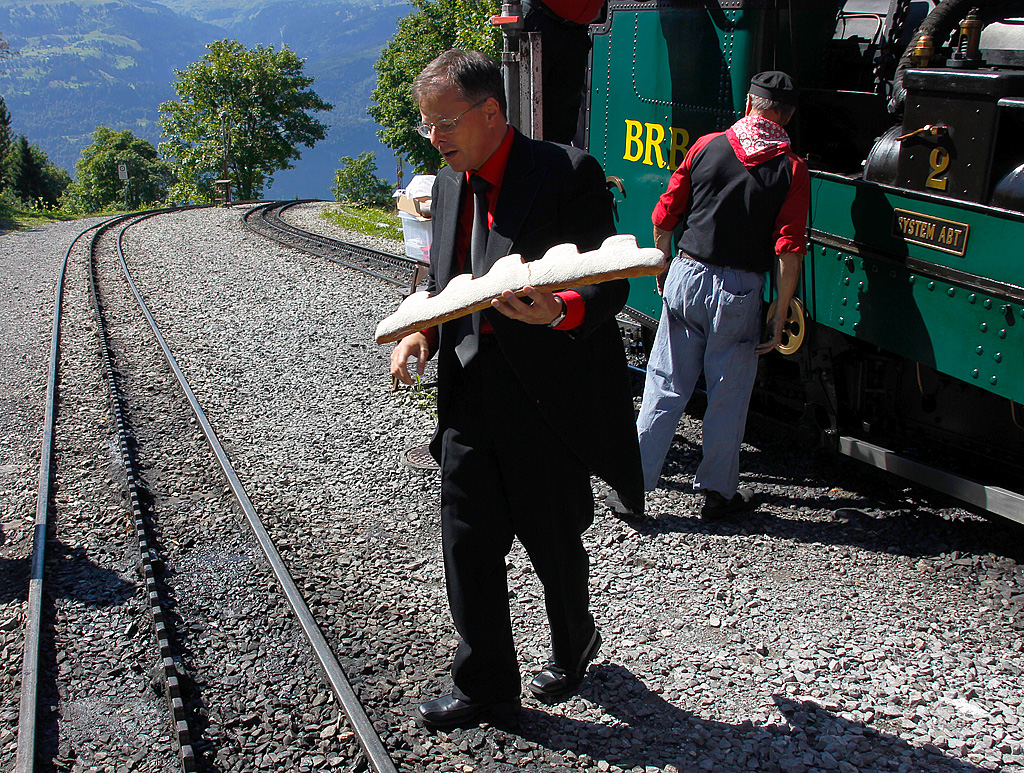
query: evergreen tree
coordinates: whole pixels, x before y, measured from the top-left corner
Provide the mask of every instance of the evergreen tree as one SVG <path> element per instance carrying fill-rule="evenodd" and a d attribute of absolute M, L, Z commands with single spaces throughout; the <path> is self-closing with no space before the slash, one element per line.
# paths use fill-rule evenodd
<path fill-rule="evenodd" d="M 56 206 L 62 193 L 72 182 L 66 171 L 52 164 L 43 150 L 36 145 L 30 143 L 25 135 L 19 135 L 12 145 L 5 162 L 4 177 L 4 186 L 26 205 L 32 207 L 41 204 L 51 207 Z"/>
<path fill-rule="evenodd" d="M 10 151 L 12 142 L 11 131 L 11 118 L 10 113 L 3 98 L 0 96 L 0 162 L 4 161 Z"/>

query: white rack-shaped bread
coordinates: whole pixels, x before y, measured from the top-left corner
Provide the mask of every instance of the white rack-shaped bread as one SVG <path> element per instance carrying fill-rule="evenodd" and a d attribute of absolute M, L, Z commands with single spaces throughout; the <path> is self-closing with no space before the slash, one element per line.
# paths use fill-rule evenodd
<path fill-rule="evenodd" d="M 432 296 L 425 291 L 416 292 L 407 297 L 395 312 L 380 322 L 376 328 L 375 339 L 378 344 L 395 341 L 412 332 L 467 315 L 490 306 L 490 301 L 508 289 L 521 296 L 528 285 L 544 292 L 552 292 L 617 279 L 659 274 L 665 268 L 663 252 L 655 248 L 639 248 L 633 235 L 624 234 L 610 237 L 596 250 L 580 253 L 573 244 L 563 244 L 552 247 L 539 260 L 524 262 L 518 253 L 501 257 L 484 276 L 474 278 L 469 273 L 456 275 L 441 292 Z"/>

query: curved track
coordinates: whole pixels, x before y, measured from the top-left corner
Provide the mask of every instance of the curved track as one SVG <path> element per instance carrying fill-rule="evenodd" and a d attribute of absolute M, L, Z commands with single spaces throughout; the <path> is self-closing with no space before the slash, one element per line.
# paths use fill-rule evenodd
<path fill-rule="evenodd" d="M 309 203 L 314 200 L 272 202 L 260 205 L 243 214 L 243 222 L 249 230 L 284 245 L 296 248 L 313 255 L 317 255 L 392 283 L 413 290 L 425 279 L 427 266 L 426 262 L 377 250 L 301 229 L 286 222 L 281 216 L 289 207 Z"/>

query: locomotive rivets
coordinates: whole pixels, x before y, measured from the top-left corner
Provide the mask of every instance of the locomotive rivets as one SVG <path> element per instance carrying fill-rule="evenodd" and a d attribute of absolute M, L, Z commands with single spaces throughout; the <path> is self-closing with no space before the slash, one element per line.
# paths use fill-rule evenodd
<path fill-rule="evenodd" d="M 996 352 L 993 357 L 994 361 L 998 363 L 1002 361 L 1002 356 L 1001 352 Z"/>
<path fill-rule="evenodd" d="M 993 375 L 994 376 L 991 376 L 989 380 L 992 385 L 996 385 L 997 383 L 997 376 Z"/>
<path fill-rule="evenodd" d="M 933 281 L 928 283 L 928 289 L 929 291 L 933 291 L 935 287 L 935 282 Z"/>
<path fill-rule="evenodd" d="M 983 303 L 984 308 L 989 309 L 993 308 L 992 307 L 992 303 L 991 299 L 985 299 Z"/>
<path fill-rule="evenodd" d="M 844 277 L 843 282 L 845 286 L 849 286 L 850 282 L 850 281 L 849 277 Z"/>
<path fill-rule="evenodd" d="M 954 297 L 955 295 L 955 289 L 954 287 L 950 287 L 947 291 L 947 295 L 950 297 Z"/>
<path fill-rule="evenodd" d="M 983 347 L 979 345 L 976 350 L 976 351 L 978 355 L 982 355 L 983 353 Z"/>
<path fill-rule="evenodd" d="M 847 298 L 843 297 L 841 300 L 841 304 L 842 306 L 846 306 L 847 304 Z"/>
<path fill-rule="evenodd" d="M 973 378 L 977 379 L 979 377 L 980 373 L 978 369 L 974 369 L 971 374 Z"/>
<path fill-rule="evenodd" d="M 861 303 L 859 302 L 855 304 L 855 309 L 859 311 L 861 308 Z"/>
<path fill-rule="evenodd" d="M 987 323 L 981 323 L 980 326 L 980 331 L 982 332 L 986 332 L 987 330 Z"/>
<path fill-rule="evenodd" d="M 916 280 L 916 278 L 914 275 L 910 275 L 908 280 L 910 284 L 914 284 Z"/>
<path fill-rule="evenodd" d="M 968 297 L 968 302 L 973 305 L 976 301 L 976 295 L 975 293 L 971 293 Z"/>
<path fill-rule="evenodd" d="M 840 326 L 844 326 L 845 322 L 844 317 L 839 317 L 839 318 L 838 322 Z"/>
<path fill-rule="evenodd" d="M 1004 329 L 1000 329 L 998 335 L 1001 339 L 1005 339 L 1008 332 Z"/>

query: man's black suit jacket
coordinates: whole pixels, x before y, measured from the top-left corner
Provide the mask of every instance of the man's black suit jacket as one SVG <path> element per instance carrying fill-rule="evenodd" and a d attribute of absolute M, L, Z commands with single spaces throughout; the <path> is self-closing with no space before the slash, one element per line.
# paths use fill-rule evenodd
<path fill-rule="evenodd" d="M 615 319 L 629 295 L 627 279 L 577 288 L 586 305 L 583 325 L 567 333 L 509 319 L 494 310 L 484 311 L 508 363 L 553 430 L 590 469 L 631 501 L 643 501 L 642 473 L 624 349 Z M 484 264 L 489 268 L 501 256 L 518 252 L 527 262 L 542 257 L 548 248 L 561 243 L 574 243 L 580 252 L 596 249 L 615 231 L 611 198 L 599 162 L 579 149 L 532 140 L 516 131 L 494 213 Z M 435 178 L 432 207 L 434 215 L 428 291 L 439 292 L 460 270 L 455 261 L 455 241 L 466 175 L 445 167 Z M 430 445 L 433 455 L 440 461 L 440 448 L 454 395 L 452 374 L 459 365 L 454 352 L 456 322 L 441 325 L 438 355 L 438 427 Z"/>

